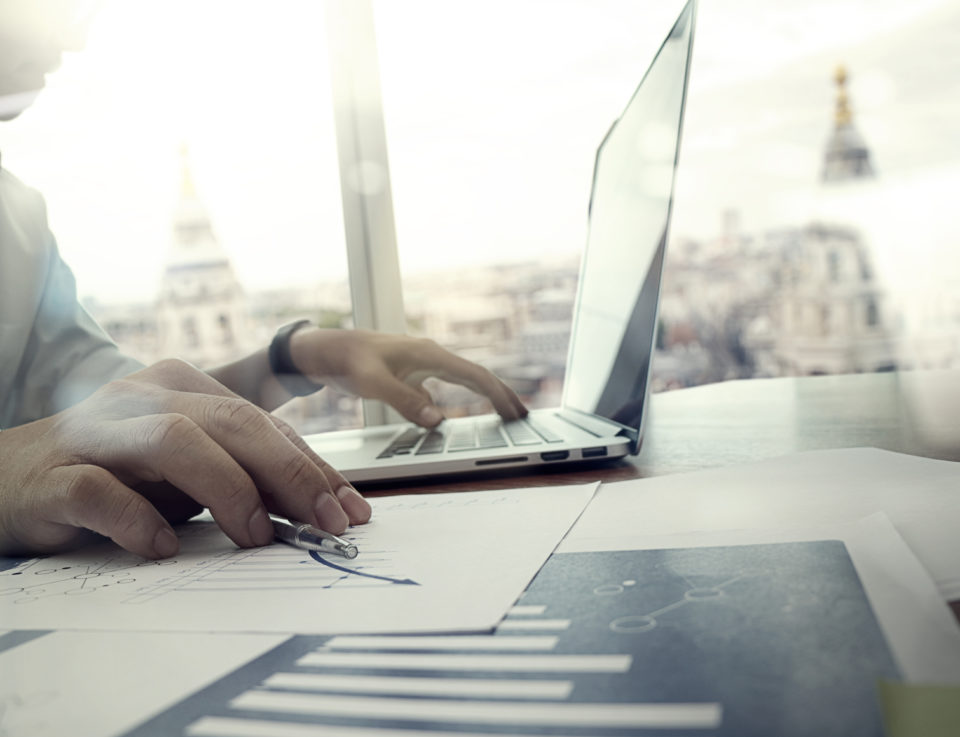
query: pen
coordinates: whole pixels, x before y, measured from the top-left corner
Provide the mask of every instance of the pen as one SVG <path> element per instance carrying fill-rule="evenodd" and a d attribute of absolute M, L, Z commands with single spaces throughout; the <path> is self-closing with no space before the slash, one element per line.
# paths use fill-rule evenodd
<path fill-rule="evenodd" d="M 275 519 L 271 517 L 276 539 L 302 549 L 333 553 L 352 559 L 357 557 L 359 551 L 355 545 L 330 533 L 305 523 Z"/>

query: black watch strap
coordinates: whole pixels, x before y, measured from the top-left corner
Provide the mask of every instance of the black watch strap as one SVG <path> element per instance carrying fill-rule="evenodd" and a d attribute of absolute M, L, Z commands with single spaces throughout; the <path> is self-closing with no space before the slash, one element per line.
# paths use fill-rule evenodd
<path fill-rule="evenodd" d="M 314 393 L 324 386 L 314 382 L 300 372 L 293 361 L 290 350 L 290 341 L 293 334 L 298 330 L 311 324 L 308 319 L 301 319 L 279 327 L 268 348 L 268 358 L 271 371 L 286 391 L 294 396 L 304 396 Z"/>

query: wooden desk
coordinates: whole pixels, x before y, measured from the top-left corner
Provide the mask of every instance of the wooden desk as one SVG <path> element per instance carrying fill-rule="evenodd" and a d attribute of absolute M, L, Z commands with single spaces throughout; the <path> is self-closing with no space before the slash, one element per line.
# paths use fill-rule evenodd
<path fill-rule="evenodd" d="M 611 464 L 599 464 L 574 471 L 543 470 L 523 473 L 500 473 L 479 479 L 450 478 L 442 481 L 360 488 L 374 495 L 383 493 L 489 489 L 528 485 L 549 485 L 642 478 L 746 463 L 806 450 L 867 446 L 946 460 L 960 461 L 960 370 L 931 371 L 732 381 L 653 395 L 646 436 L 639 456 Z M 950 604 L 960 620 L 960 600 Z"/>

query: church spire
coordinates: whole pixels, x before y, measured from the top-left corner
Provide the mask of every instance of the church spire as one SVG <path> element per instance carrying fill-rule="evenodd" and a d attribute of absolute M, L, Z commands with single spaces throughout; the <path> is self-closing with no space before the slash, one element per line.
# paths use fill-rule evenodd
<path fill-rule="evenodd" d="M 837 88 L 833 131 L 828 141 L 821 178 L 823 182 L 833 182 L 866 178 L 872 178 L 875 174 L 870 158 L 870 153 L 864 141 L 852 123 L 852 116 L 847 89 L 848 73 L 842 64 L 835 71 L 834 78 Z"/>
<path fill-rule="evenodd" d="M 839 65 L 835 71 L 834 78 L 837 88 L 836 106 L 835 115 L 835 126 L 838 127 L 851 124 L 852 120 L 852 115 L 849 106 L 849 101 L 846 87 L 847 77 L 846 69 L 843 65 Z"/>
<path fill-rule="evenodd" d="M 217 241 L 208 212 L 195 187 L 187 145 L 183 144 L 180 148 L 181 177 L 180 188 L 180 195 L 173 214 L 173 236 L 170 250 L 168 254 L 168 267 L 180 268 L 185 264 L 227 262 L 227 256 Z"/>
<path fill-rule="evenodd" d="M 197 195 L 189 162 L 189 151 L 188 146 L 185 142 L 180 145 L 181 171 L 181 199 L 194 199 Z"/>
<path fill-rule="evenodd" d="M 157 303 L 160 355 L 179 356 L 199 366 L 210 366 L 230 360 L 241 350 L 245 334 L 245 300 L 228 255 L 215 236 L 209 214 L 195 187 L 186 144 L 180 147 L 180 194 L 173 212 L 172 235 Z"/>

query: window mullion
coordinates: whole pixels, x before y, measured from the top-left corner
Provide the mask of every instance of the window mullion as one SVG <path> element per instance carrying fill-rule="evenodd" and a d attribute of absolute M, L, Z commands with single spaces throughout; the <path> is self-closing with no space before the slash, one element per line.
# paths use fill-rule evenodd
<path fill-rule="evenodd" d="M 326 18 L 331 68 L 331 79 L 348 265 L 355 327 L 402 334 L 406 328 L 387 152 L 385 127 L 372 3 L 368 0 L 326 0 Z M 364 401 L 365 424 L 382 424 L 399 418 L 394 412 L 379 402 Z"/>

